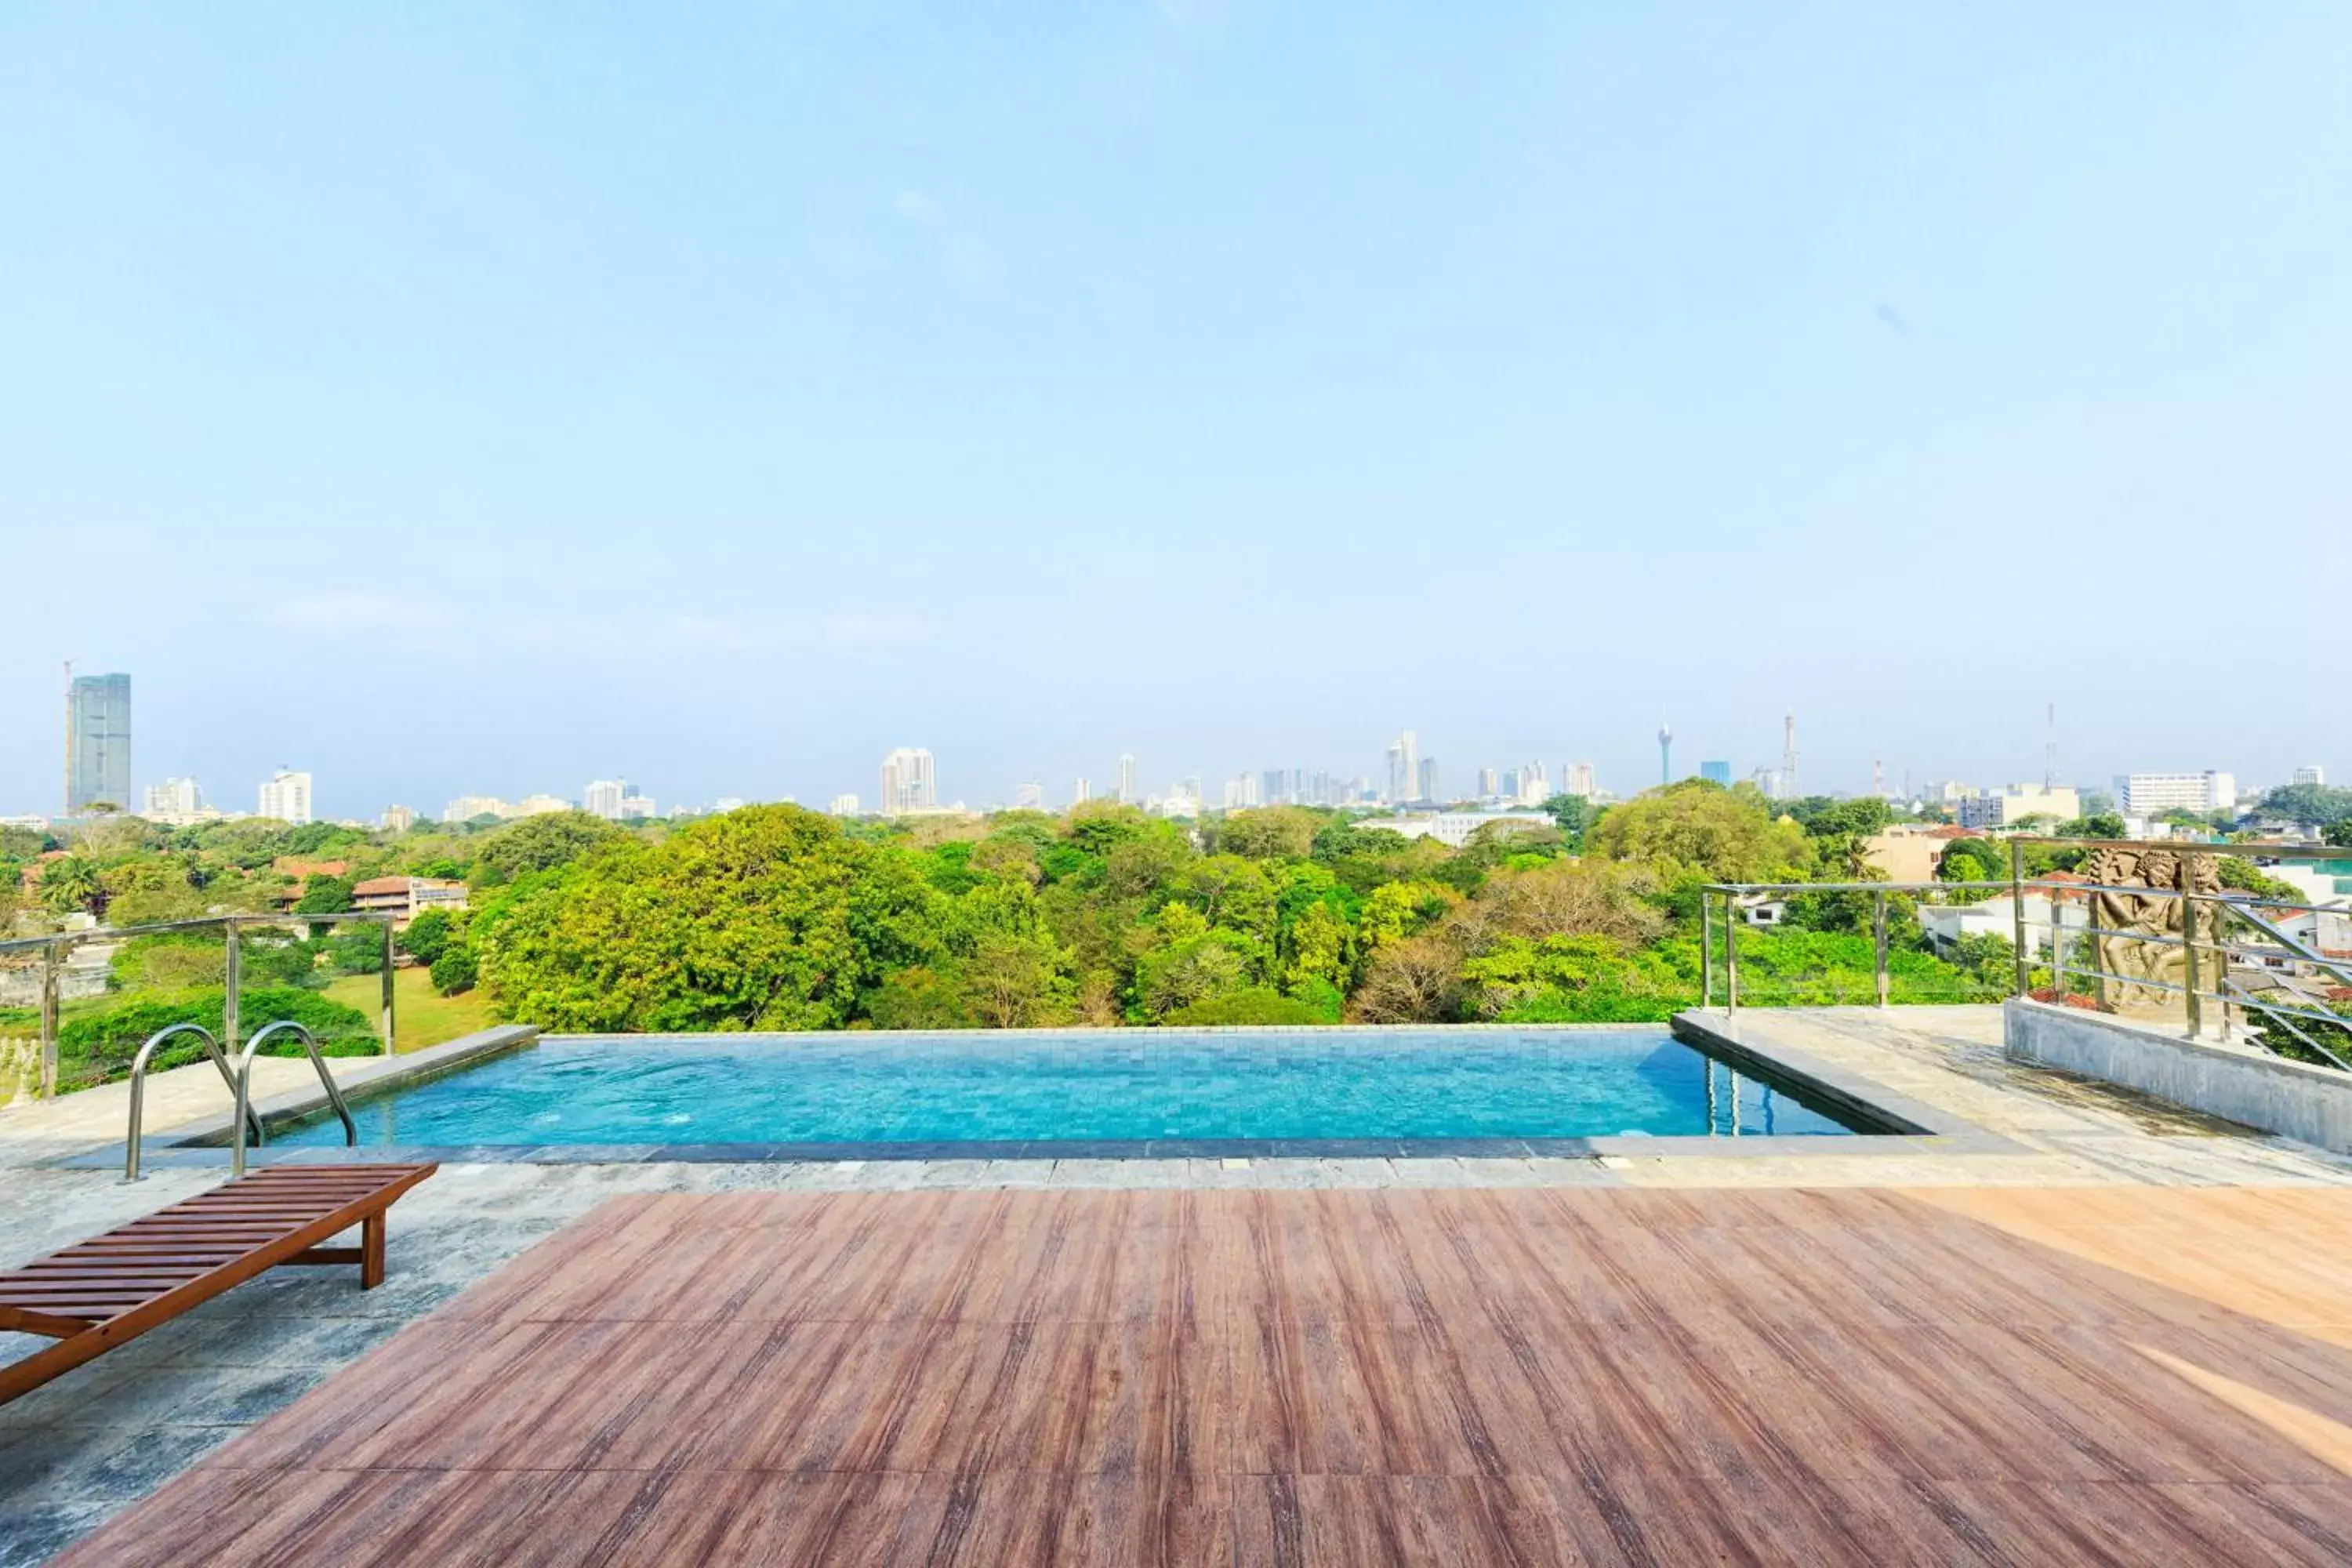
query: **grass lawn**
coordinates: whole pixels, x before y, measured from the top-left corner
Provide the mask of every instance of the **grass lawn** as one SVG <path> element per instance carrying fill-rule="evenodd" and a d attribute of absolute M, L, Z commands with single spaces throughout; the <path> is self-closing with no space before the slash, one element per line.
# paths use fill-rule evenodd
<path fill-rule="evenodd" d="M 395 1037 L 401 1052 L 423 1049 L 493 1026 L 487 998 L 478 989 L 446 998 L 434 992 L 425 969 L 413 968 L 394 972 Z M 324 993 L 330 999 L 358 1008 L 374 1022 L 381 1005 L 380 975 L 342 976 L 331 983 Z"/>

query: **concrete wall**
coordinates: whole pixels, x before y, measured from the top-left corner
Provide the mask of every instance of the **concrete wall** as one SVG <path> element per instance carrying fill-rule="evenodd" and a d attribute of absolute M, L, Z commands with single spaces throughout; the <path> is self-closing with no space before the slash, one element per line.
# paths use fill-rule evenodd
<path fill-rule="evenodd" d="M 2142 1091 L 2183 1106 L 2340 1152 L 2352 1153 L 2352 1073 L 2290 1061 L 2251 1047 L 2193 1040 L 2087 1010 L 2012 999 L 2004 1004 L 2006 1053 L 2011 1058 L 2055 1067 Z"/>

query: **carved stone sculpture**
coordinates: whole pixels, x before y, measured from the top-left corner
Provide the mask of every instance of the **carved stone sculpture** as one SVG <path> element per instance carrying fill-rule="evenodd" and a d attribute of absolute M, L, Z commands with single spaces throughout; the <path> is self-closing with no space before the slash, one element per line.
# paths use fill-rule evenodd
<path fill-rule="evenodd" d="M 2219 868 L 2212 857 L 2158 848 L 2140 850 L 2108 846 L 2091 852 L 2078 872 L 2100 889 L 2090 894 L 2094 966 L 2102 973 L 2101 997 L 2110 1008 L 2180 1005 L 2188 972 L 2187 953 L 2179 940 L 2211 941 L 2210 914 L 2200 911 L 2191 922 L 2187 917 L 2188 900 L 2162 893 L 2216 893 L 2221 889 Z M 2213 977 L 2200 974 L 2200 986 L 2210 988 Z"/>

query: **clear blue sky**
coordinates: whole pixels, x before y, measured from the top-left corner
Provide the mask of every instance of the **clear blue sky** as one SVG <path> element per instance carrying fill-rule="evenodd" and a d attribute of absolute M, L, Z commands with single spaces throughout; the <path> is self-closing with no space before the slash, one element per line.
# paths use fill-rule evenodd
<path fill-rule="evenodd" d="M 330 814 L 631 777 L 663 801 L 873 791 L 886 748 L 930 745 L 946 795 L 980 801 L 1140 756 L 1145 782 L 1293 763 L 1368 774 L 1405 726 L 1448 770 L 1590 757 L 1620 789 L 1654 781 L 1658 718 L 1672 714 L 1681 760 L 1769 761 L 1793 705 L 1811 784 L 2038 775 L 2043 702 L 2058 698 L 2066 772 L 2090 784 L 2122 767 L 2352 765 L 2343 625 L 2352 600 L 2352 9 L 2339 4 L 1609 6 L 1250 4 L 723 5 L 18 4 L 0 16 L 0 811 L 55 807 L 60 659 L 134 675 L 139 782 L 192 769 L 231 807 L 277 763 L 312 769 Z"/>

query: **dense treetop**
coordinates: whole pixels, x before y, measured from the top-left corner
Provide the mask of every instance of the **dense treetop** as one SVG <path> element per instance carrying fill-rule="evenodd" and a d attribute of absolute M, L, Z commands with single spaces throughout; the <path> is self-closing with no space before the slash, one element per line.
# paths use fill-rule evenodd
<path fill-rule="evenodd" d="M 1458 850 L 1340 812 L 1275 806 L 1179 825 L 1118 804 L 907 822 L 845 821 L 780 804 L 679 823 L 614 825 L 575 812 L 389 834 L 244 821 L 173 831 L 122 816 L 84 825 L 65 839 L 13 830 L 0 837 L 0 913 L 35 929 L 73 909 L 104 913 L 116 925 L 235 912 L 340 909 L 356 880 L 390 872 L 465 879 L 471 908 L 420 919 L 400 942 L 446 992 L 480 986 L 499 1014 L 570 1030 L 671 1030 L 1659 1018 L 1698 995 L 1697 889 L 1708 883 L 1876 880 L 1864 845 L 1891 817 L 1877 799 L 1769 802 L 1753 788 L 1685 781 L 1602 809 L 1564 797 L 1547 804 L 1550 821 L 1497 820 Z M 1789 901 L 1790 931 L 1741 933 L 1743 981 L 1793 999 L 1858 999 L 1869 993 L 1868 896 L 1826 892 Z M 1897 996 L 1989 996 L 2007 977 L 2006 945 L 1988 938 L 1938 959 L 1900 895 L 1894 898 Z M 217 955 L 168 942 L 128 951 L 117 964 L 150 984 L 217 984 Z M 381 961 L 323 931 L 297 952 L 256 954 L 296 982 Z M 1963 837 L 1947 847 L 1947 879 L 2000 881 L 2009 875 L 2007 847 Z M 2029 870 L 2068 863 L 2066 850 L 2034 849 Z"/>

